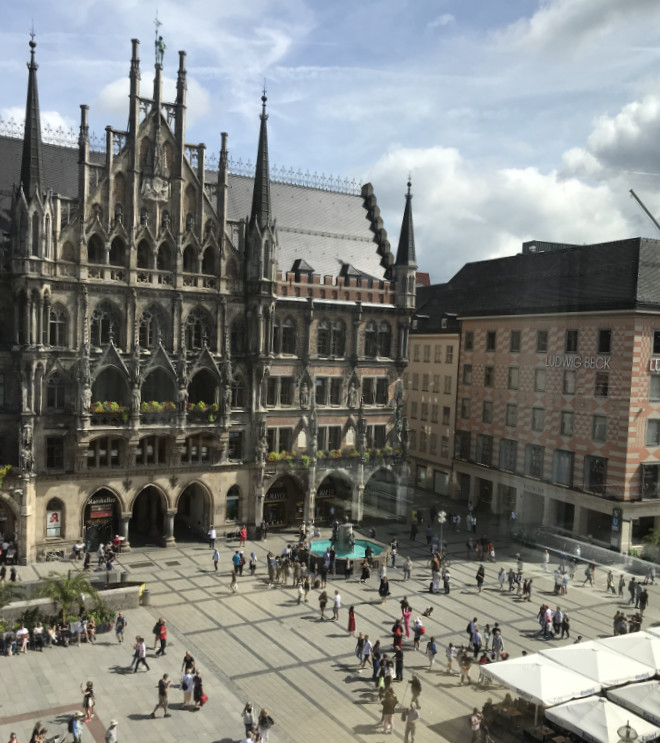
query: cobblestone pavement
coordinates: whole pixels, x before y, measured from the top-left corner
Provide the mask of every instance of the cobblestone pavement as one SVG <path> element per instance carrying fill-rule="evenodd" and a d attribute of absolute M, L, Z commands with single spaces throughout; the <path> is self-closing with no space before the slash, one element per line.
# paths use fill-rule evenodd
<path fill-rule="evenodd" d="M 241 709 L 248 699 L 258 708 L 267 707 L 276 723 L 270 737 L 273 743 L 309 743 L 322 735 L 325 741 L 381 741 L 379 704 L 368 671 L 358 673 L 353 640 L 347 632 L 347 607 L 354 604 L 358 630 L 380 639 L 389 652 L 391 624 L 400 613 L 399 600 L 406 594 L 413 608 L 413 618 L 431 605 L 434 613 L 425 622 L 427 637 L 434 634 L 440 651 L 435 669 L 428 673 L 425 653 L 413 651 L 411 642 L 405 643 L 405 682 L 395 686 L 399 701 L 411 698 L 407 682 L 416 671 L 422 679 L 421 714 L 416 743 L 469 741 L 468 713 L 488 698 L 503 698 L 505 689 L 458 685 L 458 677 L 444 673 L 444 648 L 448 642 L 464 643 L 467 620 L 477 615 L 480 624 L 500 622 L 506 647 L 513 657 L 551 645 L 568 644 L 579 634 L 586 640 L 611 634 L 611 616 L 624 604 L 604 591 L 606 572 L 597 569 L 594 588 L 582 587 L 582 569 L 565 597 L 552 596 L 552 575 L 543 573 L 540 552 L 524 550 L 525 574 L 534 578 L 534 591 L 530 604 L 498 590 L 496 577 L 499 566 L 512 567 L 518 547 L 497 539 L 498 558 L 494 564 L 487 564 L 485 589 L 479 595 L 474 578 L 477 564 L 466 560 L 466 532 L 444 531 L 452 557 L 453 590 L 449 596 L 429 594 L 428 554 L 423 534 L 410 543 L 406 525 L 390 522 L 377 528 L 377 539 L 388 542 L 396 534 L 400 539 L 399 564 L 410 553 L 415 565 L 412 580 L 404 583 L 400 569 L 388 569 L 393 594 L 384 605 L 379 600 L 375 574 L 367 585 L 338 576 L 327 584 L 330 597 L 338 589 L 343 603 L 338 622 L 320 620 L 317 591 L 311 591 L 308 604 L 297 605 L 297 592 L 293 587 L 268 589 L 264 581 L 267 549 L 279 552 L 293 534 L 271 534 L 266 542 L 247 542 L 246 555 L 254 549 L 259 559 L 256 577 L 239 577 L 237 594 L 229 589 L 230 560 L 237 543 L 219 539 L 221 554 L 220 572 L 214 573 L 209 545 L 188 543 L 173 549 L 144 548 L 122 555 L 121 563 L 134 579 L 144 580 L 151 593 L 151 606 L 128 611 L 127 643 L 120 647 L 113 632 L 100 635 L 96 646 L 52 648 L 0 660 L 0 741 L 5 742 L 12 730 L 26 743 L 36 720 L 44 720 L 51 734 L 65 731 L 69 713 L 81 707 L 80 683 L 90 678 L 96 683 L 98 716 L 85 729 L 82 740 L 103 742 L 105 727 L 113 717 L 119 721 L 119 743 L 131 740 L 142 743 L 196 740 L 226 743 L 242 739 Z M 128 639 L 140 633 L 153 644 L 151 630 L 158 615 L 167 618 L 169 634 L 167 655 L 158 659 L 149 651 L 150 672 L 128 673 L 132 652 Z M 194 654 L 202 673 L 209 703 L 199 712 L 181 711 L 181 661 L 186 648 Z M 557 603 L 571 616 L 571 640 L 544 642 L 537 637 L 536 615 L 540 602 Z M 148 719 L 157 699 L 157 681 L 166 671 L 173 680 L 171 718 Z M 18 568 L 23 581 L 72 567 L 67 562 Z M 652 587 L 644 626 L 659 622 L 657 587 Z M 402 738 L 404 725 L 397 714 L 393 738 Z"/>

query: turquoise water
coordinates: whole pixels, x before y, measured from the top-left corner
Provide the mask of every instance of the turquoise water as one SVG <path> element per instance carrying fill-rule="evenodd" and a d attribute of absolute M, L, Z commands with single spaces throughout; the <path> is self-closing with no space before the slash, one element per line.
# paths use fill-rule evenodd
<path fill-rule="evenodd" d="M 365 550 L 368 545 L 371 546 L 373 556 L 377 556 L 383 551 L 383 547 L 367 540 L 356 539 L 352 552 L 335 546 L 335 550 L 337 558 L 344 558 L 349 557 L 352 559 L 360 559 L 365 557 Z M 330 540 L 313 540 L 311 547 L 311 553 L 317 556 L 322 556 L 328 547 L 332 544 Z"/>

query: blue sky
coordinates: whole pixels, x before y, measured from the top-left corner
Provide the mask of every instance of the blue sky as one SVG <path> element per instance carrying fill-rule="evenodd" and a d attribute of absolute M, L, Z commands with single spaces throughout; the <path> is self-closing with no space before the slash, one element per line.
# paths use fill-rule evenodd
<path fill-rule="evenodd" d="M 126 127 L 130 38 L 139 37 L 143 90 L 148 96 L 153 78 L 154 16 L 158 13 L 167 47 L 164 72 L 173 86 L 180 48 L 188 51 L 188 142 L 205 142 L 208 152 L 220 149 L 220 131 L 228 131 L 230 154 L 236 158 L 255 158 L 261 90 L 265 79 L 268 90 L 270 161 L 278 165 L 373 182 L 392 244 L 397 243 L 407 176 L 412 173 L 418 264 L 437 281 L 448 280 L 465 262 L 518 253 L 522 241 L 532 238 L 580 243 L 643 235 L 660 237 L 627 194 L 632 187 L 660 217 L 660 3 L 656 0 L 355 0 L 245 0 L 241 3 L 201 0 L 146 2 L 142 0 L 24 0 L 21 4 L 4 0 L 0 73 L 0 117 L 23 117 L 30 26 L 36 30 L 42 122 L 77 127 L 81 102 L 90 105 L 91 128 L 101 135 L 106 125 Z"/>

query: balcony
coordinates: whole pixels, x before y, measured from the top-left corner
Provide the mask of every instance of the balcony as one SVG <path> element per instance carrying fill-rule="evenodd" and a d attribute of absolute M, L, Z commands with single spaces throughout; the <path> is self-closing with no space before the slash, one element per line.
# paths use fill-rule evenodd
<path fill-rule="evenodd" d="M 124 427 L 128 425 L 129 415 L 129 410 L 121 403 L 110 401 L 98 401 L 92 403 L 90 407 L 91 425 L 97 427 Z"/>
<path fill-rule="evenodd" d="M 187 408 L 187 417 L 188 423 L 197 425 L 202 424 L 211 424 L 216 423 L 220 415 L 220 404 L 214 403 L 209 404 L 202 402 L 197 403 L 188 403 Z"/>
<path fill-rule="evenodd" d="M 154 401 L 143 401 L 140 405 L 140 422 L 144 425 L 157 425 L 161 426 L 175 424 L 177 420 L 177 408 L 176 403 L 169 401 L 162 402 Z"/>

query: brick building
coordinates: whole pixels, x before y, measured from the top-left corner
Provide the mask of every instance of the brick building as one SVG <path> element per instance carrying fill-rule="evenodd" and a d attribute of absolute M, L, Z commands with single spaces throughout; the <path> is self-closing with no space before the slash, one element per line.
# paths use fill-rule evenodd
<path fill-rule="evenodd" d="M 93 546 L 115 533 L 130 542 L 172 545 L 178 535 L 199 534 L 238 523 L 282 525 L 347 513 L 357 521 L 370 512 L 404 513 L 406 470 L 401 376 L 407 363 L 409 322 L 414 310 L 416 270 L 410 188 L 407 194 L 398 251 L 394 255 L 370 184 L 355 192 L 270 181 L 266 96 L 263 95 L 255 173 L 233 172 L 224 133 L 216 171 L 210 169 L 204 144 L 191 144 L 186 137 L 186 53 L 179 52 L 175 102 L 162 100 L 163 59 L 156 54 L 153 89 L 142 91 L 138 40 L 132 41 L 128 130 L 107 127 L 104 146 L 96 146 L 88 129 L 88 108 L 82 105 L 78 147 L 42 142 L 34 40 L 31 44 L 25 126 L 19 138 L 6 130 L 0 138 L 0 227 L 3 234 L 0 282 L 0 463 L 12 466 L 0 490 L 0 529 L 18 540 L 21 560 L 32 560 L 45 549 L 67 549 L 81 537 Z"/>
<path fill-rule="evenodd" d="M 549 525 L 626 550 L 652 529 L 660 526 L 660 316 L 660 241 L 637 238 L 602 244 L 579 246 L 526 242 L 521 255 L 465 265 L 447 284 L 418 291 L 418 313 L 423 316 L 441 311 L 457 314 L 460 325 L 453 473 L 455 498 L 505 515 L 514 509 L 524 523 Z"/>

